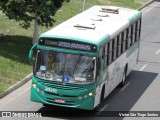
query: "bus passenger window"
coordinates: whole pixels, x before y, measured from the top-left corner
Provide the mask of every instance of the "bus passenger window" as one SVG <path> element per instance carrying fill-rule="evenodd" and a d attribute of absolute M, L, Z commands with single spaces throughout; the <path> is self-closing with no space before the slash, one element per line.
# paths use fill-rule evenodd
<path fill-rule="evenodd" d="M 128 49 L 131 45 L 131 25 L 127 30 L 127 40 L 126 49 Z"/>
<path fill-rule="evenodd" d="M 123 41 L 124 36 L 123 38 L 124 34 L 122 31 L 121 35 L 122 33 L 121 40 L 121 55 L 123 52 L 123 43 L 124 39 Z"/>
<path fill-rule="evenodd" d="M 122 38 L 122 34 L 119 34 L 118 38 L 117 36 L 117 56 L 118 58 L 121 54 L 121 44 Z"/>
<path fill-rule="evenodd" d="M 108 63 L 109 65 L 112 61 L 112 41 L 110 41 L 108 45 L 109 50 Z"/>
<path fill-rule="evenodd" d="M 116 58 L 117 46 L 117 38 L 116 36 L 113 40 L 113 49 L 112 54 L 113 52 L 112 57 L 114 61 Z"/>
<path fill-rule="evenodd" d="M 131 27 L 131 35 L 132 33 L 131 37 L 132 35 L 131 41 L 131 45 L 135 43 L 136 39 L 135 41 L 135 24 L 136 26 L 135 22 Z"/>
<path fill-rule="evenodd" d="M 139 40 L 138 39 L 138 35 L 139 37 L 138 33 L 139 35 L 138 24 L 138 20 L 136 23 L 136 28 L 135 37 L 135 41 Z"/>
<path fill-rule="evenodd" d="M 136 23 L 136 41 L 139 40 L 140 34 L 141 21 L 140 18 Z"/>
<path fill-rule="evenodd" d="M 105 47 L 105 57 L 104 55 L 105 59 L 104 57 L 105 63 L 105 67 L 107 67 L 108 63 L 108 55 L 107 57 L 108 53 L 108 44 L 106 44 Z"/>
<path fill-rule="evenodd" d="M 107 65 L 109 65 L 109 58 L 110 60 L 109 55 L 110 51 L 109 53 L 110 48 L 109 50 L 110 46 L 109 48 L 110 44 L 108 42 L 107 45 Z"/>
<path fill-rule="evenodd" d="M 102 57 L 103 52 L 102 51 L 102 46 L 99 50 L 99 57 Z"/>
<path fill-rule="evenodd" d="M 122 35 L 122 41 L 123 39 L 122 43 L 123 41 L 122 45 L 123 43 L 122 47 L 122 51 L 123 53 L 126 49 L 126 38 L 127 40 L 126 35 L 126 30 L 125 30 Z"/>
<path fill-rule="evenodd" d="M 139 21 L 139 37 L 140 39 L 141 27 L 141 18 Z"/>
<path fill-rule="evenodd" d="M 106 64 L 105 60 L 106 62 L 105 57 L 105 46 L 103 46 L 102 49 L 102 58 L 104 61 L 104 70 L 106 68 Z"/>

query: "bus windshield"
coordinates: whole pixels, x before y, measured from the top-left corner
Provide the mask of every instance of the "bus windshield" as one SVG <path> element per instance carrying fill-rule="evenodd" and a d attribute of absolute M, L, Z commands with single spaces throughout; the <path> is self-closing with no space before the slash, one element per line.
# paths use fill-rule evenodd
<path fill-rule="evenodd" d="M 38 50 L 37 52 L 37 56 L 35 64 L 34 73 L 35 76 L 42 79 L 55 81 L 59 82 L 63 82 L 77 84 L 89 84 L 94 83 L 95 79 L 96 58 L 94 57 L 86 56 L 79 54 L 72 54 L 64 53 L 53 51 L 42 50 Z"/>

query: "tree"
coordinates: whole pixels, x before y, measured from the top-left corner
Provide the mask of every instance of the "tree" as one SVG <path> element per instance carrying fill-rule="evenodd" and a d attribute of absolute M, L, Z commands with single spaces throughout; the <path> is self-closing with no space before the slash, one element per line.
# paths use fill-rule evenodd
<path fill-rule="evenodd" d="M 20 22 L 20 26 L 21 26 L 26 29 L 30 27 L 31 25 L 32 20 L 36 21 L 35 22 L 33 36 L 33 44 L 37 42 L 38 36 L 38 25 L 45 26 L 47 27 L 52 26 L 55 21 L 53 18 L 53 17 L 56 13 L 58 9 L 62 7 L 63 2 L 68 2 L 71 0 L 4 0 L 0 5 L 1 5 L 0 9 L 4 12 L 9 19 L 14 19 L 18 22 Z"/>

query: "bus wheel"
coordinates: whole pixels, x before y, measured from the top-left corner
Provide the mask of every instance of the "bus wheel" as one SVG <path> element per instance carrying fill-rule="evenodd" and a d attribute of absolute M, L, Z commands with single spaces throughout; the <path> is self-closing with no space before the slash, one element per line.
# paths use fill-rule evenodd
<path fill-rule="evenodd" d="M 124 70 L 121 83 L 118 85 L 121 87 L 123 87 L 125 83 L 127 70 L 127 65 Z"/>
<path fill-rule="evenodd" d="M 94 111 L 100 111 L 100 107 L 103 100 L 104 100 L 104 96 L 105 88 L 104 85 L 100 95 L 100 99 L 99 103 L 94 109 Z"/>

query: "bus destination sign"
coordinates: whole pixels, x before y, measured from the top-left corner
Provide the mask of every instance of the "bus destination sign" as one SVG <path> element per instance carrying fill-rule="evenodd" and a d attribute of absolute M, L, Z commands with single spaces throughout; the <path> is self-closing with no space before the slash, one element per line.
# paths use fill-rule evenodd
<path fill-rule="evenodd" d="M 41 39 L 39 42 L 40 45 L 50 46 L 53 47 L 64 48 L 69 49 L 80 50 L 85 51 L 96 52 L 96 46 L 91 44 L 79 42 L 80 41 L 74 41 L 62 39 Z"/>

